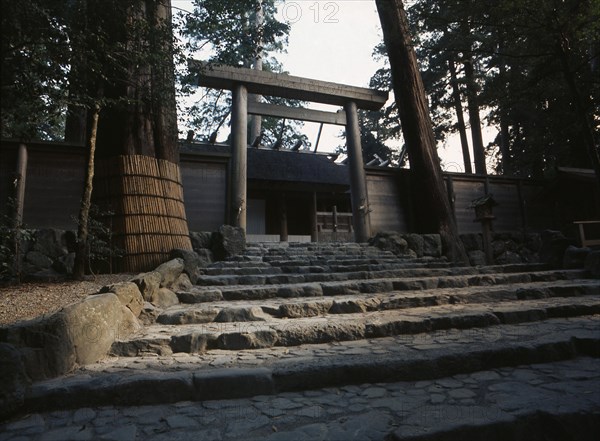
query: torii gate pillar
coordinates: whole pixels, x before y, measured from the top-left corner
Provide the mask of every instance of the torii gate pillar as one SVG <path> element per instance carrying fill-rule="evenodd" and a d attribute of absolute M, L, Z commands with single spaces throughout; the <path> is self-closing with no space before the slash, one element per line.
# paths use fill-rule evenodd
<path fill-rule="evenodd" d="M 344 106 L 346 114 L 346 128 L 347 150 L 349 161 L 350 182 L 353 219 L 355 234 L 355 239 L 357 243 L 367 242 L 371 235 L 370 215 L 367 191 L 366 176 L 364 168 L 357 111 L 357 104 L 353 101 L 348 101 Z"/>
<path fill-rule="evenodd" d="M 231 127 L 232 141 L 231 169 L 230 212 L 230 225 L 242 228 L 245 232 L 246 228 L 247 192 L 247 151 L 248 95 L 246 87 L 240 83 L 236 83 L 232 90 L 232 108 Z"/>

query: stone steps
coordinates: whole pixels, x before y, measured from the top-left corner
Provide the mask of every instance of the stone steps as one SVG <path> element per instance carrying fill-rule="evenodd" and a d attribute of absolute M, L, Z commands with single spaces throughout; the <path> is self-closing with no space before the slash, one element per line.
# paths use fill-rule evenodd
<path fill-rule="evenodd" d="M 210 297 L 212 301 L 219 297 L 225 300 L 245 300 L 274 298 L 311 297 L 342 295 L 349 295 L 363 293 L 384 293 L 394 291 L 402 291 L 444 288 L 462 288 L 470 286 L 488 286 L 513 283 L 542 282 L 573 279 L 585 277 L 585 271 L 579 270 L 567 270 L 539 271 L 520 273 L 491 273 L 469 274 L 474 270 L 468 267 L 465 271 L 468 275 L 448 275 L 424 277 L 396 277 L 365 279 L 343 279 L 348 274 L 311 274 L 307 276 L 302 274 L 290 275 L 280 275 L 278 279 L 270 278 L 271 282 L 279 281 L 288 283 L 259 284 L 268 276 L 246 276 L 239 279 L 248 285 L 209 286 L 195 289 L 188 293 L 178 293 L 180 301 L 184 303 L 195 303 L 193 294 L 198 293 L 197 297 L 202 297 L 203 291 L 214 293 L 214 297 Z M 306 282 L 307 277 L 314 282 Z M 316 281 L 315 279 L 328 280 L 326 281 Z"/>
<path fill-rule="evenodd" d="M 28 394 L 26 408 L 32 411 L 110 404 L 121 405 L 138 405 L 193 400 L 227 399 L 366 383 L 385 383 L 401 381 L 425 381 L 499 368 L 535 363 L 549 363 L 584 356 L 598 358 L 600 354 L 599 315 L 565 318 L 556 318 L 530 323 L 497 325 L 494 333 L 487 329 L 449 329 L 423 334 L 400 335 L 370 340 L 348 341 L 304 345 L 296 348 L 280 347 L 234 351 L 214 350 L 201 355 L 191 354 L 159 355 L 147 353 L 134 364 L 129 357 L 112 357 L 98 364 L 87 366 L 74 374 L 64 378 L 36 383 Z"/>
<path fill-rule="evenodd" d="M 306 283 L 326 281 L 336 281 L 357 280 L 390 278 L 450 276 L 519 272 L 537 270 L 545 267 L 541 265 L 523 265 L 502 265 L 476 268 L 468 267 L 438 268 L 430 268 L 426 267 L 377 269 L 366 271 L 353 271 L 346 267 L 341 267 L 342 271 L 335 271 L 329 266 L 296 266 L 288 268 L 285 275 L 279 268 L 272 268 L 276 271 L 271 271 L 267 268 L 245 268 L 242 274 L 225 274 L 203 275 L 198 278 L 196 285 L 207 286 L 247 285 L 294 283 Z"/>
<path fill-rule="evenodd" d="M 359 440 L 542 439 L 559 440 L 573 433 L 592 440 L 600 420 L 600 281 L 579 270 L 552 270 L 543 265 L 503 265 L 473 268 L 456 267 L 442 258 L 398 258 L 362 244 L 330 245 L 252 244 L 245 254 L 204 268 L 200 286 L 176 294 L 182 303 L 160 312 L 157 322 L 114 344 L 110 357 L 60 378 L 35 384 L 26 392 L 24 410 L 45 420 L 81 421 L 84 411 L 101 416 L 75 429 L 44 424 L 30 439 L 245 439 L 254 440 L 322 439 Z M 25 419 L 4 426 L 10 439 L 28 435 Z M 257 409 L 254 418 L 228 417 L 224 409 Z M 111 418 L 101 418 L 108 412 L 97 406 L 110 406 Z"/>
<path fill-rule="evenodd" d="M 600 296 L 592 296 L 471 304 L 453 304 L 397 310 L 387 310 L 354 314 L 340 314 L 307 318 L 287 319 L 267 318 L 260 310 L 250 318 L 245 315 L 243 321 L 239 320 L 240 311 L 231 309 L 223 321 L 186 325 L 151 325 L 126 340 L 114 342 L 112 349 L 113 354 L 121 356 L 137 356 L 143 353 L 169 354 L 175 352 L 201 353 L 213 349 L 232 350 L 253 349 L 277 346 L 290 346 L 379 338 L 397 335 L 427 333 L 451 329 L 485 328 L 497 325 L 540 321 L 550 318 L 583 316 L 600 314 Z"/>
<path fill-rule="evenodd" d="M 539 282 L 533 287 L 530 283 L 517 283 L 506 286 L 471 287 L 456 289 L 440 289 L 372 294 L 357 294 L 349 296 L 337 296 L 320 298 L 310 297 L 300 297 L 292 300 L 281 298 L 251 300 L 212 302 L 208 305 L 177 305 L 167 309 L 157 317 L 157 322 L 163 324 L 180 324 L 205 323 L 213 321 L 219 321 L 218 317 L 222 310 L 236 310 L 238 319 L 264 320 L 265 314 L 278 318 L 291 318 L 310 317 L 319 315 L 374 311 L 451 304 L 482 303 L 493 301 L 514 301 L 528 299 L 559 297 L 571 297 L 587 295 L 600 295 L 600 287 L 595 281 L 586 279 L 576 279 L 563 281 Z M 259 313 L 254 312 L 258 309 Z"/>

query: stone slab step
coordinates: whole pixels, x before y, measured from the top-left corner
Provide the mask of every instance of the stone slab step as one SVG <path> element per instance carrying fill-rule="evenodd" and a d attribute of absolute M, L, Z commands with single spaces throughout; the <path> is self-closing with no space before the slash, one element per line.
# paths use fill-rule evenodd
<path fill-rule="evenodd" d="M 492 274 L 482 274 L 455 276 L 396 278 L 390 278 L 326 282 L 274 284 L 270 285 L 241 285 L 212 287 L 207 289 L 219 289 L 224 300 L 241 300 L 264 299 L 278 297 L 286 298 L 343 295 L 350 295 L 362 293 L 382 293 L 396 291 L 420 290 L 442 288 L 459 288 L 471 286 L 490 286 L 500 284 L 536 282 L 577 279 L 587 276 L 584 270 L 558 270 L 556 271 L 540 271 L 524 273 Z"/>
<path fill-rule="evenodd" d="M 288 267 L 291 271 L 286 271 L 286 275 L 280 272 L 275 273 L 259 269 L 255 272 L 247 271 L 242 274 L 232 274 L 204 275 L 199 277 L 196 284 L 202 286 L 253 285 L 263 284 L 308 283 L 326 281 L 338 281 L 409 277 L 414 278 L 423 277 L 507 273 L 531 271 L 538 271 L 546 269 L 546 265 L 532 264 L 526 264 L 516 265 L 502 265 L 475 267 L 429 268 L 399 268 L 379 269 L 371 271 L 355 271 L 331 272 L 331 267 L 310 266 L 298 267 Z"/>
<path fill-rule="evenodd" d="M 216 301 L 201 305 L 176 305 L 162 312 L 157 318 L 157 322 L 163 324 L 179 324 L 206 323 L 214 321 L 222 321 L 227 316 L 220 313 L 225 310 L 241 311 L 237 314 L 230 314 L 229 317 L 245 318 L 251 321 L 265 321 L 265 314 L 256 313 L 256 309 L 276 318 L 291 318 L 310 317 L 327 314 L 357 313 L 380 310 L 401 309 L 449 304 L 483 303 L 495 301 L 514 301 L 527 299 L 592 295 L 600 296 L 600 282 L 587 279 L 576 279 L 559 281 L 531 283 L 518 283 L 500 286 L 426 290 L 410 292 L 393 292 L 382 294 L 358 294 L 350 296 L 333 296 L 325 298 L 296 298 L 292 300 L 282 298 L 235 301 Z"/>
<path fill-rule="evenodd" d="M 427 381 L 458 375 L 461 382 L 471 373 L 526 364 L 554 362 L 584 356 L 598 357 L 600 353 L 600 337 L 598 331 L 598 316 L 566 319 L 554 319 L 527 325 L 500 325 L 497 333 L 451 330 L 429 337 L 417 335 L 380 339 L 369 342 L 345 342 L 334 344 L 308 345 L 292 350 L 277 348 L 227 354 L 217 351 L 200 356 L 189 355 L 148 357 L 139 359 L 114 358 L 78 371 L 67 377 L 34 384 L 26 399 L 25 411 L 108 405 L 138 405 L 194 400 L 217 400 L 367 383 L 389 383 L 401 381 Z M 565 381 L 586 377 L 574 366 L 555 378 Z M 530 381 L 532 377 L 524 373 L 507 378 L 509 382 Z M 494 374 L 477 374 L 478 381 L 498 379 Z M 458 381 L 449 379 L 439 385 L 452 389 Z M 591 370 L 598 374 L 596 359 Z M 439 395 L 442 391 L 432 387 L 432 393 Z M 498 388 L 496 392 L 506 392 L 510 390 Z"/>
<path fill-rule="evenodd" d="M 8 440 L 27 439 L 35 441 L 46 439 L 115 439 L 126 441 L 150 438 L 154 440 L 265 440 L 269 441 L 358 440 L 462 440 L 473 439 L 493 441 L 516 440 L 595 440 L 600 429 L 600 399 L 596 392 L 600 387 L 599 361 L 588 356 L 570 360 L 498 368 L 424 381 L 404 381 L 389 383 L 368 383 L 227 400 L 197 401 L 184 401 L 141 406 L 91 405 L 78 409 L 29 414 L 0 425 L 0 429 Z"/>
<path fill-rule="evenodd" d="M 525 323 L 560 317 L 573 317 L 600 314 L 600 296 L 587 296 L 578 298 L 560 298 L 497 303 L 488 303 L 464 305 L 447 305 L 401 310 L 391 310 L 352 314 L 344 314 L 284 320 L 276 319 L 257 321 L 210 323 L 191 325 L 150 325 L 126 340 L 117 340 L 112 347 L 112 353 L 121 356 L 137 356 L 142 353 L 168 354 L 174 352 L 202 353 L 212 349 L 235 350 L 265 348 L 277 346 L 287 346 L 370 339 L 405 334 L 416 334 L 441 331 L 451 329 L 490 328 L 502 324 Z"/>

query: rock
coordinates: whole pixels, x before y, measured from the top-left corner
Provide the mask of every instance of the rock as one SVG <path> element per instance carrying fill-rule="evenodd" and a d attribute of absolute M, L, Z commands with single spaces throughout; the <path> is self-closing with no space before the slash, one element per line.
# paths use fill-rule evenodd
<path fill-rule="evenodd" d="M 542 243 L 541 235 L 537 233 L 527 233 L 524 238 L 524 246 L 529 250 L 534 253 L 536 253 L 540 250 Z"/>
<path fill-rule="evenodd" d="M 484 252 L 480 250 L 476 250 L 472 251 L 469 251 L 468 254 L 469 260 L 472 266 L 482 266 L 486 265 L 486 257 Z"/>
<path fill-rule="evenodd" d="M 439 234 L 426 234 L 422 235 L 424 240 L 423 256 L 439 257 L 443 256 L 442 255 L 442 247 L 441 238 Z"/>
<path fill-rule="evenodd" d="M 178 278 L 184 270 L 184 263 L 183 259 L 179 258 L 175 258 L 164 263 L 158 266 L 154 271 L 158 273 L 162 276 L 160 287 L 170 287 Z"/>
<path fill-rule="evenodd" d="M 278 335 L 276 331 L 272 330 L 263 330 L 265 331 L 246 332 L 224 333 L 218 336 L 216 344 L 218 349 L 233 350 L 253 349 L 268 348 L 274 346 L 278 339 Z"/>
<path fill-rule="evenodd" d="M 497 257 L 496 258 L 495 260 L 497 264 L 511 264 L 522 263 L 523 261 L 521 257 L 517 253 L 510 251 L 505 251 Z"/>
<path fill-rule="evenodd" d="M 167 288 L 160 288 L 152 297 L 149 301 L 155 306 L 162 309 L 165 309 L 171 306 L 178 304 L 179 300 L 177 296 L 174 292 Z"/>
<path fill-rule="evenodd" d="M 579 269 L 584 267 L 585 262 L 588 255 L 591 251 L 591 249 L 586 247 L 582 248 L 577 247 L 570 245 L 565 251 L 563 258 L 563 268 L 568 269 Z"/>
<path fill-rule="evenodd" d="M 409 249 L 415 252 L 416 257 L 422 257 L 424 250 L 424 240 L 422 236 L 418 234 L 409 234 L 404 236 L 405 241 L 406 240 Z"/>
<path fill-rule="evenodd" d="M 224 225 L 219 228 L 218 232 L 214 233 L 211 241 L 214 257 L 218 260 L 223 260 L 229 257 L 241 254 L 246 249 L 246 242 L 245 231 L 241 228 L 233 227 L 228 225 Z"/>
<path fill-rule="evenodd" d="M 159 290 L 162 279 L 162 275 L 157 272 L 149 272 L 140 274 L 132 279 L 131 282 L 135 283 L 143 296 L 144 300 L 149 301 Z"/>
<path fill-rule="evenodd" d="M 0 377 L 2 380 L 0 383 L 0 420 L 4 420 L 23 405 L 26 391 L 30 383 L 28 376 L 26 375 L 23 357 L 20 351 L 12 345 L 4 343 L 0 343 Z"/>
<path fill-rule="evenodd" d="M 200 268 L 204 268 L 213 263 L 214 259 L 212 251 L 208 249 L 197 249 L 199 250 L 195 250 L 195 251 L 198 256 L 200 260 L 199 264 Z"/>
<path fill-rule="evenodd" d="M 210 336 L 202 332 L 196 331 L 192 331 L 191 333 L 174 336 L 171 339 L 170 345 L 172 349 L 173 353 L 183 352 L 188 353 L 202 353 L 206 352 L 210 337 Z"/>
<path fill-rule="evenodd" d="M 143 325 L 147 326 L 155 323 L 157 319 L 161 312 L 161 309 L 157 308 L 149 302 L 144 302 L 143 309 L 139 317 L 139 319 Z"/>
<path fill-rule="evenodd" d="M 159 315 L 156 321 L 161 324 L 171 325 L 192 324 L 211 323 L 220 312 L 214 308 L 185 308 L 187 309 L 169 310 L 165 311 Z"/>
<path fill-rule="evenodd" d="M 183 270 L 188 276 L 192 284 L 195 284 L 197 280 L 200 275 L 200 270 L 202 261 L 200 257 L 196 252 L 188 250 L 178 249 L 171 250 L 170 259 L 176 259 L 178 258 L 183 260 L 184 267 Z"/>
<path fill-rule="evenodd" d="M 238 322 L 261 321 L 266 321 L 272 318 L 267 313 L 266 315 L 260 307 L 244 307 L 239 308 L 226 308 L 220 311 L 214 320 L 216 322 Z"/>
<path fill-rule="evenodd" d="M 144 305 L 144 300 L 138 286 L 132 282 L 123 282 L 102 287 L 98 293 L 114 293 L 119 298 L 120 302 L 132 312 L 135 317 L 139 317 Z"/>
<path fill-rule="evenodd" d="M 59 273 L 64 274 L 72 274 L 74 266 L 75 258 L 75 254 L 76 253 L 72 252 L 68 254 L 60 257 L 52 263 L 52 268 Z"/>
<path fill-rule="evenodd" d="M 198 252 L 202 249 L 212 249 L 212 232 L 190 232 L 190 237 L 192 245 L 194 251 Z"/>
<path fill-rule="evenodd" d="M 483 251 L 483 245 L 482 236 L 479 234 L 472 233 L 470 234 L 465 234 L 459 235 L 467 252 L 472 251 Z"/>
<path fill-rule="evenodd" d="M 35 243 L 33 249 L 48 257 L 52 260 L 69 253 L 69 251 L 64 240 L 65 233 L 63 230 L 53 229 L 42 229 L 35 231 L 34 236 Z"/>
<path fill-rule="evenodd" d="M 216 289 L 196 290 L 192 289 L 192 290 L 184 292 L 177 292 L 178 299 L 182 303 L 188 303 L 190 304 L 217 301 L 221 301 L 224 300 L 221 290 Z"/>
<path fill-rule="evenodd" d="M 584 269 L 589 272 L 591 276 L 596 278 L 600 278 L 600 250 L 592 250 L 587 256 L 585 260 Z"/>
<path fill-rule="evenodd" d="M 39 251 L 29 251 L 25 256 L 25 261 L 30 264 L 34 267 L 40 269 L 48 269 L 52 267 L 53 262 L 51 258 Z"/>
<path fill-rule="evenodd" d="M 369 242 L 372 245 L 377 247 L 382 250 L 386 251 L 390 251 L 397 255 L 404 255 L 408 248 L 408 242 L 404 239 L 400 233 L 394 232 L 378 232 L 376 236 L 370 239 Z"/>
<path fill-rule="evenodd" d="M 541 233 L 541 246 L 539 251 L 539 255 L 541 262 L 551 265 L 553 267 L 561 267 L 563 262 L 563 257 L 566 250 L 570 243 L 560 231 L 546 230 Z"/>
<path fill-rule="evenodd" d="M 126 337 L 139 328 L 139 323 L 131 311 L 122 305 L 117 296 L 111 292 L 87 297 L 82 301 L 70 305 L 52 315 L 12 326 L 4 330 L 2 339 L 18 348 L 24 355 L 26 372 L 33 381 L 56 377 L 72 371 L 76 366 L 93 363 L 107 355 L 114 341 Z"/>
<path fill-rule="evenodd" d="M 193 288 L 193 285 L 188 275 L 184 273 L 182 273 L 179 277 L 173 284 L 171 288 L 172 290 L 176 292 L 189 290 Z"/>

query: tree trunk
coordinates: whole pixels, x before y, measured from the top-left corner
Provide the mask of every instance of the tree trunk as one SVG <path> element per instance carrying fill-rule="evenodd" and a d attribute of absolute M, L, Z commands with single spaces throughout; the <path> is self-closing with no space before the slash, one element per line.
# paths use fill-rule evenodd
<path fill-rule="evenodd" d="M 109 34 L 115 36 L 111 44 L 127 48 L 123 58 L 123 66 L 104 86 L 107 102 L 113 103 L 104 107 L 98 130 L 98 173 L 97 198 L 99 207 L 114 213 L 111 223 L 116 245 L 126 254 L 117 265 L 118 270 L 131 272 L 148 271 L 169 258 L 170 252 L 176 248 L 192 250 L 183 201 L 183 190 L 179 168 L 178 135 L 177 131 L 170 0 L 142 0 L 127 11 L 121 19 L 121 28 Z"/>
<path fill-rule="evenodd" d="M 561 35 L 559 43 L 559 55 L 563 71 L 563 75 L 568 86 L 572 98 L 575 104 L 575 111 L 578 117 L 585 152 L 595 172 L 597 189 L 600 191 L 600 147 L 597 141 L 597 133 L 594 129 L 593 118 L 587 110 L 592 108 L 589 98 L 584 96 L 579 90 L 576 77 L 571 68 L 569 59 L 571 50 L 569 45 L 569 41 L 565 35 Z"/>
<path fill-rule="evenodd" d="M 451 80 L 453 92 L 453 97 L 456 115 L 457 115 L 458 126 L 460 137 L 464 166 L 466 174 L 472 174 L 472 170 L 470 154 L 466 131 L 466 127 L 463 113 L 461 97 L 454 60 L 452 58 L 448 60 L 449 70 L 451 76 Z"/>
<path fill-rule="evenodd" d="M 465 72 L 465 77 L 467 88 L 468 107 L 470 126 L 472 138 L 473 151 L 476 173 L 484 175 L 487 173 L 485 158 L 485 152 L 483 142 L 479 112 L 478 93 L 478 87 L 475 80 L 472 57 L 468 57 L 464 62 Z"/>
<path fill-rule="evenodd" d="M 91 121 L 91 131 L 89 137 L 88 163 L 87 164 L 85 184 L 80 208 L 74 267 L 73 272 L 73 277 L 77 280 L 82 280 L 85 274 L 85 265 L 88 260 L 89 255 L 88 238 L 89 233 L 88 229 L 89 221 L 89 216 L 93 186 L 95 154 L 96 148 L 97 133 L 100 109 L 97 105 L 92 114 Z"/>
<path fill-rule="evenodd" d="M 377 6 L 391 67 L 394 90 L 402 124 L 402 128 L 408 151 L 411 170 L 411 180 L 418 193 L 419 200 L 425 214 L 420 221 L 424 232 L 436 232 L 440 234 L 445 251 L 451 260 L 467 264 L 468 260 L 454 220 L 443 179 L 439 159 L 437 155 L 433 130 L 428 108 L 426 95 L 409 32 L 409 28 L 402 0 L 376 0 Z"/>

